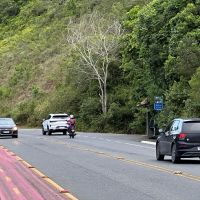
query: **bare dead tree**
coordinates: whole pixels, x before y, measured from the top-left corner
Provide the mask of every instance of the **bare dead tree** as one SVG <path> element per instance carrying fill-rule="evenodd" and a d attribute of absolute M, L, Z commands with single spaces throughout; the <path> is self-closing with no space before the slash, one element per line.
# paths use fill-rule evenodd
<path fill-rule="evenodd" d="M 119 36 L 122 34 L 122 30 L 121 25 L 118 21 L 114 20 L 109 20 L 105 19 L 96 12 L 95 12 L 90 15 L 84 17 L 77 23 L 71 21 L 69 24 L 69 31 L 67 36 L 67 40 L 72 46 L 74 50 L 78 53 L 83 64 L 79 69 L 79 72 L 87 75 L 90 79 L 94 79 L 98 81 L 99 89 L 99 94 L 102 107 L 102 112 L 105 113 L 107 112 L 107 88 L 108 70 L 110 63 L 116 59 L 116 54 L 119 46 L 118 45 Z"/>

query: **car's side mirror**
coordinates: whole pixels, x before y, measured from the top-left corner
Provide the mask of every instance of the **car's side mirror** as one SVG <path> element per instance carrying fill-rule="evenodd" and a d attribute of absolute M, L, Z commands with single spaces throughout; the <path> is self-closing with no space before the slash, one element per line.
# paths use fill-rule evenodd
<path fill-rule="evenodd" d="M 162 129 L 159 129 L 159 133 L 162 134 L 160 133 L 164 133 L 164 129 L 160 128 Z"/>
<path fill-rule="evenodd" d="M 44 122 L 45 120 L 46 119 L 41 120 Z"/>
<path fill-rule="evenodd" d="M 169 131 L 165 132 L 165 135 L 168 136 L 169 136 Z"/>

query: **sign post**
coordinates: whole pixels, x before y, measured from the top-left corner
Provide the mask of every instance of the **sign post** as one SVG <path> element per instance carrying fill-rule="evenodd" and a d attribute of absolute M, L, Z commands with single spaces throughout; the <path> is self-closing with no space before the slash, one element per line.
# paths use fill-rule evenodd
<path fill-rule="evenodd" d="M 163 98 L 159 96 L 155 96 L 154 99 L 154 109 L 155 111 L 159 111 L 163 110 Z M 153 128 L 154 136 L 156 136 L 156 132 L 159 130 L 156 130 L 157 126 L 156 122 L 155 121 L 155 117 L 154 119 L 154 123 L 153 121 L 154 125 L 153 127 L 155 128 Z"/>

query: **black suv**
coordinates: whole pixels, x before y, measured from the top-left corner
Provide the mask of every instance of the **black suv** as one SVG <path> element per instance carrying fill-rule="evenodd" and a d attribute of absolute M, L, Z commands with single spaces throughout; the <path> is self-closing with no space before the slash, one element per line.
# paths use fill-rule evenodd
<path fill-rule="evenodd" d="M 196 119 L 175 119 L 164 129 L 166 130 L 159 130 L 160 134 L 157 139 L 156 144 L 156 156 L 157 160 L 164 160 L 164 155 L 168 155 L 172 157 L 172 161 L 173 163 L 177 163 L 182 158 L 199 157 L 200 159 L 200 118 Z"/>

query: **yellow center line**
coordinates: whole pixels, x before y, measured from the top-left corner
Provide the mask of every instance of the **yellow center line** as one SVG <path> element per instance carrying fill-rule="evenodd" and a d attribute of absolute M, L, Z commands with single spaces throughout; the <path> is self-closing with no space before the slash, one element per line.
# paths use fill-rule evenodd
<path fill-rule="evenodd" d="M 195 176 L 187 174 L 182 173 L 184 174 L 179 174 L 176 176 L 180 176 L 188 179 L 192 179 L 191 180 L 200 182 L 200 177 L 199 176 Z"/>
<path fill-rule="evenodd" d="M 176 173 L 177 171 L 171 169 L 156 165 L 150 164 L 148 163 L 135 160 L 127 159 L 124 157 L 118 156 L 114 156 L 105 152 L 99 151 L 97 151 L 93 149 L 89 149 L 84 147 L 73 145 L 67 144 L 66 147 L 79 150 L 86 151 L 97 154 L 97 155 L 110 158 L 121 161 L 127 163 L 137 165 L 137 166 L 141 166 L 146 168 L 150 168 L 155 170 L 167 173 L 181 177 L 183 177 L 187 179 L 200 182 L 200 178 L 199 176 L 195 176 L 191 174 L 189 174 L 185 172 L 179 171 L 182 173 Z"/>
<path fill-rule="evenodd" d="M 61 141 L 56 141 L 52 140 L 51 142 L 53 143 L 64 144 L 68 148 L 80 150 L 89 152 L 97 154 L 100 156 L 102 156 L 110 158 L 124 162 L 128 163 L 133 164 L 147 168 L 150 168 L 159 171 L 167 173 L 178 176 L 182 177 L 196 181 L 200 182 L 200 177 L 198 176 L 194 176 L 194 175 L 183 172 L 179 173 L 176 173 L 176 171 L 163 167 L 156 165 L 154 165 L 147 163 L 135 160 L 126 159 L 126 158 L 119 156 L 114 156 L 105 152 L 99 151 L 93 149 L 89 149 L 81 146 L 66 144 L 65 142 Z"/>

